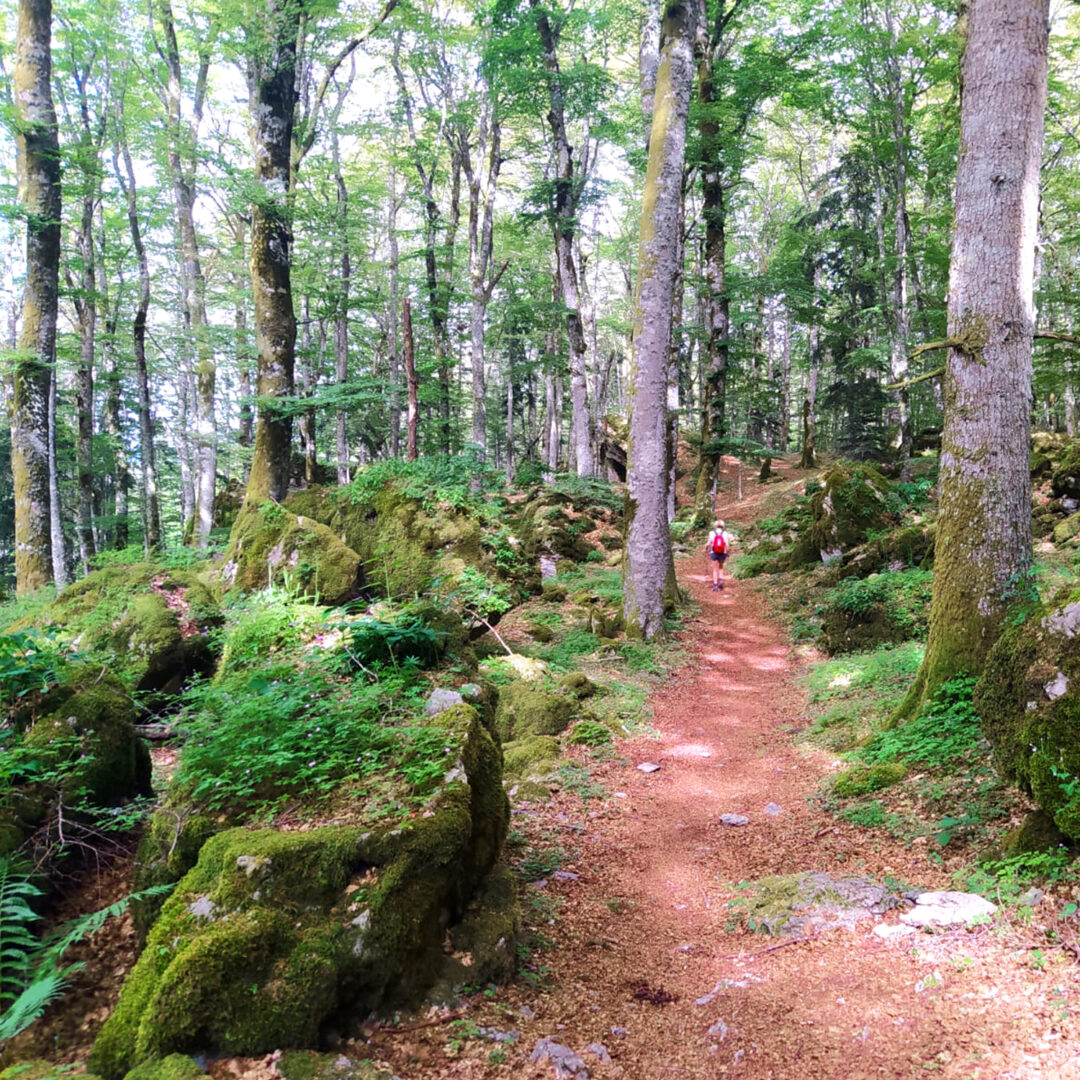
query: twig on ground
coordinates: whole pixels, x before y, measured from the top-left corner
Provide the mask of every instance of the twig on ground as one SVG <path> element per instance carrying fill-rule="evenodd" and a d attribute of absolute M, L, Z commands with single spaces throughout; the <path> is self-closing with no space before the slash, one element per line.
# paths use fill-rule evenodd
<path fill-rule="evenodd" d="M 803 938 L 795 938 L 749 953 L 744 952 L 732 954 L 728 954 L 724 959 L 753 959 L 792 945 L 800 944 L 816 940 L 816 938 L 807 937 Z"/>

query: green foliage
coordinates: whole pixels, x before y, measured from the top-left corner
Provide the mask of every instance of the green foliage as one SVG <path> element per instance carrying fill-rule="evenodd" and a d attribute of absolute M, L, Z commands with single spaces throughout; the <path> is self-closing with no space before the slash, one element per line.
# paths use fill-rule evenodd
<path fill-rule="evenodd" d="M 38 1019 L 49 1005 L 61 995 L 70 980 L 84 965 L 80 963 L 62 965 L 63 956 L 72 946 L 97 932 L 108 920 L 124 913 L 130 902 L 164 894 L 172 889 L 172 885 L 158 886 L 126 897 L 98 911 L 69 920 L 41 940 L 29 929 L 41 919 L 30 904 L 43 893 L 33 882 L 27 869 L 0 856 L 0 1004 L 4 1007 L 0 1017 L 0 1044 L 18 1035 Z"/>
<path fill-rule="evenodd" d="M 26 632 L 14 632 L 0 635 L 0 709 L 9 707 L 31 692 L 44 693 L 61 680 L 63 671 L 72 658 L 72 654 L 61 649 L 49 634 L 36 635 Z"/>
<path fill-rule="evenodd" d="M 602 507 L 615 512 L 622 512 L 624 497 L 621 491 L 609 482 L 599 477 L 583 477 L 568 473 L 557 474 L 550 485 L 551 489 L 572 499 L 575 504 L 586 504 L 590 506 Z"/>
<path fill-rule="evenodd" d="M 607 726 L 597 721 L 588 719 L 578 722 L 571 731 L 569 742 L 574 745 L 583 745 L 591 747 L 598 747 L 608 745 L 612 740 L 612 733 Z"/>
<path fill-rule="evenodd" d="M 962 875 L 963 887 L 999 901 L 1014 902 L 1022 892 L 1034 884 L 1052 886 L 1076 882 L 1078 876 L 1074 853 L 1061 846 L 1040 851 L 1027 852 L 1000 859 L 990 859 Z"/>
<path fill-rule="evenodd" d="M 440 455 L 420 457 L 415 461 L 391 458 L 371 464 L 358 471 L 349 488 L 350 499 L 355 503 L 369 503 L 389 483 L 393 483 L 406 498 L 418 500 L 429 512 L 444 504 L 460 509 L 476 509 L 494 492 L 502 489 L 501 473 L 491 467 L 480 464 L 474 452 L 456 455 Z"/>
<path fill-rule="evenodd" d="M 869 828 L 876 828 L 886 825 L 888 816 L 882 803 L 878 800 L 874 800 L 864 803 L 859 803 L 845 807 L 839 811 L 839 817 L 856 827 Z"/>
<path fill-rule="evenodd" d="M 363 668 L 397 667 L 400 663 L 426 669 L 436 664 L 444 648 L 446 635 L 427 626 L 418 618 L 413 617 L 393 623 L 372 618 L 363 620 L 353 625 L 351 637 L 346 653 L 352 663 Z"/>
<path fill-rule="evenodd" d="M 882 763 L 868 766 L 857 766 L 844 771 L 835 778 L 833 785 L 833 791 L 836 796 L 843 798 L 856 797 L 872 793 L 884 789 L 897 783 L 905 777 L 907 772 L 906 767 L 897 763 Z"/>
<path fill-rule="evenodd" d="M 391 725 L 419 707 L 417 692 L 408 675 L 385 671 L 372 685 L 336 679 L 322 671 L 280 663 L 268 665 L 256 674 L 243 673 L 191 690 L 178 723 L 188 739 L 175 783 L 195 803 L 213 810 L 252 811 L 273 806 L 289 795 L 317 799 L 345 784 L 358 783 L 394 762 L 403 767 L 425 760 L 436 744 L 441 759 L 443 744 L 419 735 L 426 729 Z"/>
<path fill-rule="evenodd" d="M 930 701 L 925 704 L 915 718 L 897 727 L 880 732 L 860 751 L 860 758 L 869 764 L 899 762 L 929 766 L 945 765 L 972 752 L 980 747 L 982 740 L 978 717 L 972 704 L 972 694 L 978 680 L 969 676 L 958 676 L 943 685 Z"/>

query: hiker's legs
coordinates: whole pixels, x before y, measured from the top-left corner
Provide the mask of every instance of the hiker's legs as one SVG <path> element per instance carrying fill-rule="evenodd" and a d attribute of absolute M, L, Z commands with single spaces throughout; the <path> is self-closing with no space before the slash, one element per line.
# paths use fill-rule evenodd
<path fill-rule="evenodd" d="M 720 587 L 721 577 L 721 562 L 718 556 L 714 553 L 710 553 L 710 558 L 712 565 L 712 582 L 714 591 Z"/>

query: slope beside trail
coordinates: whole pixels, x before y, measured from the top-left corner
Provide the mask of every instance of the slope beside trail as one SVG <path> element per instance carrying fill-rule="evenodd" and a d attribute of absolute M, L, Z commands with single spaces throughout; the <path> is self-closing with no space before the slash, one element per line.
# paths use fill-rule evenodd
<path fill-rule="evenodd" d="M 595 774 L 610 794 L 603 803 L 562 796 L 545 809 L 514 811 L 561 838 L 571 855 L 570 874 L 538 885 L 552 913 L 549 980 L 537 990 L 519 984 L 470 1015 L 471 1023 L 516 1029 L 520 1040 L 464 1051 L 438 1026 L 403 1035 L 376 1034 L 372 1048 L 405 1080 L 439 1076 L 537 1078 L 559 1075 L 549 1063 L 528 1060 L 538 1039 L 549 1038 L 581 1055 L 591 1076 L 644 1080 L 727 1076 L 819 1080 L 936 1075 L 970 1078 L 1080 1077 L 1080 1046 L 1072 1010 L 1080 1006 L 1077 968 L 1065 961 L 1040 968 L 1012 926 L 952 931 L 889 943 L 870 933 L 871 924 L 794 943 L 750 934 L 737 920 L 741 881 L 806 869 L 890 877 L 923 887 L 949 887 L 920 845 L 904 845 L 842 823 L 813 805 L 822 777 L 836 765 L 830 755 L 800 749 L 797 740 L 806 698 L 798 683 L 799 664 L 781 629 L 766 616 L 763 597 L 751 582 L 731 582 L 722 593 L 711 592 L 708 560 L 702 551 L 679 565 L 680 581 L 702 608 L 686 635 L 695 660 L 653 696 L 655 737 L 622 742 L 620 759 L 597 767 Z M 719 511 L 736 526 L 757 510 L 750 499 Z M 750 824 L 731 828 L 719 822 L 721 813 L 745 814 Z M 585 1049 L 598 1042 L 612 1058 L 607 1063 Z M 662 767 L 649 775 L 635 767 L 648 760 Z"/>

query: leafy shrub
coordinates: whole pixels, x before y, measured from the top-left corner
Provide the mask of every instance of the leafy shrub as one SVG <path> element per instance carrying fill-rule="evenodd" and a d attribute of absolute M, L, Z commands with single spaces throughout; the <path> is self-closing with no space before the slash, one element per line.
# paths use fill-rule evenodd
<path fill-rule="evenodd" d="M 569 497 L 576 503 L 581 503 L 604 508 L 616 512 L 621 512 L 623 508 L 624 496 L 612 483 L 600 477 L 583 477 L 568 473 L 561 473 L 556 476 L 550 485 L 553 490 Z"/>
<path fill-rule="evenodd" d="M 878 733 L 860 752 L 861 759 L 869 764 L 895 762 L 933 766 L 944 765 L 969 753 L 980 745 L 982 738 L 979 719 L 972 704 L 972 694 L 978 679 L 968 676 L 958 676 L 943 685 L 930 701 L 925 703 L 916 717 L 895 728 Z"/>
<path fill-rule="evenodd" d="M 0 634 L 0 708 L 9 708 L 31 692 L 43 693 L 58 682 L 64 669 L 72 656 L 61 649 L 47 636 L 37 636 L 24 632 Z"/>
<path fill-rule="evenodd" d="M 371 618 L 354 625 L 347 654 L 354 663 L 366 667 L 377 667 L 385 665 L 411 664 L 419 668 L 433 667 L 440 658 L 446 636 L 427 626 L 417 617 L 394 623 Z"/>
<path fill-rule="evenodd" d="M 320 671 L 276 663 L 255 675 L 241 674 L 192 690 L 179 724 L 188 738 L 175 783 L 192 801 L 210 809 L 239 810 L 273 806 L 287 795 L 323 796 L 342 784 L 359 781 L 394 763 L 408 762 L 432 749 L 419 728 L 393 727 L 387 722 L 420 705 L 406 676 L 390 674 L 371 684 L 336 681 Z M 443 751 L 442 738 L 437 739 L 440 758 Z"/>
<path fill-rule="evenodd" d="M 411 462 L 401 459 L 389 459 L 371 464 L 358 471 L 348 490 L 353 503 L 367 503 L 388 483 L 393 481 L 404 496 L 420 501 L 429 511 L 443 503 L 459 509 L 475 508 L 484 501 L 485 494 L 502 489 L 502 476 L 498 470 L 480 463 L 476 452 L 454 455 L 425 456 Z"/>
<path fill-rule="evenodd" d="M 583 745 L 591 747 L 597 747 L 609 744 L 612 740 L 612 733 L 606 725 L 593 720 L 582 720 L 575 725 L 569 739 L 570 743 L 574 745 Z"/>

